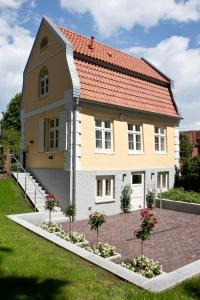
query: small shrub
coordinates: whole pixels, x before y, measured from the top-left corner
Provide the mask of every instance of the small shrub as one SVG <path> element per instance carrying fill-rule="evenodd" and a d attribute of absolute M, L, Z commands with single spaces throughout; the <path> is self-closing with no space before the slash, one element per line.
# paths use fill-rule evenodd
<path fill-rule="evenodd" d="M 161 274 L 162 270 L 162 266 L 157 260 L 156 262 L 151 259 L 144 256 L 139 256 L 141 257 L 136 257 L 135 259 L 124 261 L 121 265 L 126 268 L 143 276 L 149 278 L 151 278 Z"/>
<path fill-rule="evenodd" d="M 91 226 L 91 230 L 95 230 L 97 234 L 97 244 L 98 242 L 99 227 L 105 222 L 105 215 L 101 212 L 97 212 L 97 211 L 95 212 L 90 214 L 89 217 L 89 225 Z"/>
<path fill-rule="evenodd" d="M 153 208 L 155 204 L 156 194 L 154 190 L 148 190 L 147 196 L 146 194 L 147 207 L 151 209 Z"/>
<path fill-rule="evenodd" d="M 195 192 L 191 191 L 185 191 L 184 188 L 173 188 L 166 192 L 162 193 L 162 198 L 167 199 L 178 201 L 182 201 L 191 203 L 193 203 L 191 202 L 200 204 L 200 193 Z"/>
<path fill-rule="evenodd" d="M 88 245 L 84 246 L 84 250 L 85 249 L 88 251 L 98 255 L 105 258 L 113 256 L 117 254 L 115 246 L 112 246 L 107 243 L 103 242 L 98 242 L 97 245 Z"/>
<path fill-rule="evenodd" d="M 127 213 L 130 211 L 131 207 L 131 196 L 132 190 L 130 185 L 125 185 L 122 190 L 120 200 L 121 204 L 120 208 L 121 207 L 122 212 Z"/>

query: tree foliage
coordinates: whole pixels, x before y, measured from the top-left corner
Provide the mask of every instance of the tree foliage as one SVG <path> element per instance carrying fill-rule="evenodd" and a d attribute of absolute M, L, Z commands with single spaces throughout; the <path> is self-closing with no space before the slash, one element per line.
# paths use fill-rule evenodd
<path fill-rule="evenodd" d="M 5 112 L 3 112 L 3 116 L 2 123 L 3 130 L 6 129 L 13 129 L 17 131 L 20 131 L 21 126 L 20 117 L 20 113 L 21 97 L 21 93 L 18 93 L 10 100 Z"/>
<path fill-rule="evenodd" d="M 183 135 L 180 136 L 180 156 L 181 162 L 185 162 L 183 161 L 190 159 L 192 155 L 192 144 L 191 144 L 189 139 L 188 136 L 183 134 Z"/>

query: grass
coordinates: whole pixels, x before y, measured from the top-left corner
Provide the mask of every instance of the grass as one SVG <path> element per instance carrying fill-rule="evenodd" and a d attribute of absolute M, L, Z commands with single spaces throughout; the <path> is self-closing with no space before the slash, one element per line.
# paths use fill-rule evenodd
<path fill-rule="evenodd" d="M 109 273 L 85 261 L 73 254 L 48 242 L 8 219 L 6 215 L 33 211 L 28 203 L 24 201 L 23 196 L 11 179 L 0 179 L 0 283 L 1 299 L 46 299 L 51 300 L 56 299 L 77 300 L 81 299 L 94 300 L 98 299 L 102 300 L 106 299 L 119 300 L 127 299 L 147 300 L 158 299 L 165 300 L 169 299 L 178 300 L 200 299 L 200 283 L 199 278 L 194 278 L 180 285 L 173 289 L 160 294 L 152 294 L 139 288 L 134 285 L 121 280 Z"/>
<path fill-rule="evenodd" d="M 171 199 L 171 200 L 180 201 L 188 202 L 192 203 L 196 203 L 200 204 L 200 193 L 198 193 L 191 191 L 186 191 L 182 188 L 173 188 L 166 192 L 162 193 L 162 198 Z"/>

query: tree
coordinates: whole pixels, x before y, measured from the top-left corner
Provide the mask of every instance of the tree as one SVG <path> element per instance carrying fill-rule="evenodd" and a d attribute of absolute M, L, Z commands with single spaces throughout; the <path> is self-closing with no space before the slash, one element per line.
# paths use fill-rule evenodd
<path fill-rule="evenodd" d="M 89 217 L 89 225 L 91 226 L 91 230 L 95 230 L 97 234 L 97 244 L 98 242 L 99 227 L 105 222 L 105 215 L 101 212 L 97 212 L 97 211 L 95 212 L 90 214 Z"/>
<path fill-rule="evenodd" d="M 73 217 L 75 216 L 76 212 L 76 208 L 74 204 L 70 204 L 65 210 L 64 213 L 65 216 L 69 217 L 69 232 L 70 232 L 69 236 L 71 239 L 72 233 L 72 225 Z"/>
<path fill-rule="evenodd" d="M 3 152 L 5 153 L 7 149 L 8 150 L 13 153 L 17 155 L 19 154 L 20 148 L 20 132 L 13 128 L 9 128 L 11 129 L 4 129 L 2 133 L 2 143 L 1 141 L 3 148 Z"/>
<path fill-rule="evenodd" d="M 121 208 L 122 212 L 127 213 L 130 211 L 131 207 L 131 196 L 132 190 L 130 185 L 125 185 L 122 190 L 120 199 L 121 203 Z"/>
<path fill-rule="evenodd" d="M 3 130 L 7 129 L 11 129 L 11 128 L 17 131 L 20 131 L 21 127 L 20 116 L 21 96 L 21 93 L 18 93 L 10 100 L 5 112 L 2 112 L 3 116 L 2 123 L 2 128 Z"/>
<path fill-rule="evenodd" d="M 188 137 L 188 136 L 183 134 L 183 135 L 180 136 L 180 158 L 182 163 L 187 160 L 189 160 L 192 156 L 192 148 L 193 148 Z"/>

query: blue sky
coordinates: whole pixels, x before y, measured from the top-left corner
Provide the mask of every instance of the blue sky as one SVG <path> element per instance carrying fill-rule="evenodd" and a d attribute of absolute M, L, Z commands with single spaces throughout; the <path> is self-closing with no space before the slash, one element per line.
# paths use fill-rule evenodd
<path fill-rule="evenodd" d="M 21 91 L 23 70 L 42 17 L 45 15 L 51 18 L 54 22 L 81 34 L 89 36 L 94 35 L 96 39 L 138 57 L 144 56 L 175 81 L 175 98 L 184 118 L 181 124 L 181 129 L 200 129 L 200 95 L 199 91 L 200 83 L 200 0 L 86 0 L 0 0 L 0 91 L 0 111 L 4 110 L 9 99 L 17 92 Z"/>

